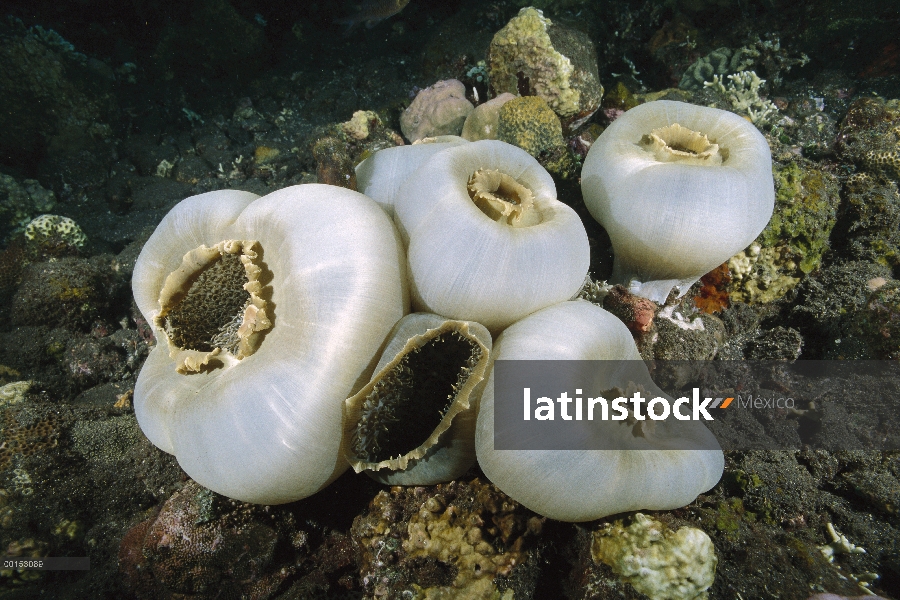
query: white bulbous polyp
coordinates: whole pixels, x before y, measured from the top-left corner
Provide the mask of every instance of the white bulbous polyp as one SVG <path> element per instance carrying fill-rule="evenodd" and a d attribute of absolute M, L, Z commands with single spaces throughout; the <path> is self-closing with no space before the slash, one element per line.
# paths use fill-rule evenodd
<path fill-rule="evenodd" d="M 663 303 L 674 286 L 682 295 L 698 279 L 748 246 L 768 224 L 775 203 L 770 150 L 764 136 L 748 121 L 727 111 L 672 101 L 654 101 L 632 108 L 613 122 L 593 144 L 585 160 L 582 175 L 582 187 L 585 203 L 593 216 L 609 233 L 615 254 L 613 281 L 627 285 L 631 292 Z M 708 158 L 697 147 L 686 153 L 675 145 L 675 152 L 661 153 L 648 139 L 655 130 L 663 130 L 677 124 L 707 137 L 710 146 Z"/>
<path fill-rule="evenodd" d="M 721 450 L 672 449 L 677 448 L 717 448 L 718 444 L 703 423 L 668 420 L 653 422 L 652 436 L 633 436 L 631 427 L 615 421 L 592 422 L 588 426 L 591 435 L 614 437 L 625 450 L 496 450 L 494 446 L 494 376 L 492 371 L 481 399 L 476 429 L 476 451 L 479 464 L 486 476 L 506 494 L 535 512 L 557 520 L 577 522 L 597 519 L 612 514 L 641 509 L 666 510 L 684 506 L 715 485 L 723 473 L 724 459 Z M 627 326 L 602 308 L 584 301 L 572 301 L 558 304 L 532 314 L 506 329 L 494 343 L 493 360 L 555 360 L 642 361 Z M 664 396 L 646 374 L 647 397 Z M 620 381 L 597 381 L 600 390 L 622 385 Z"/>
<path fill-rule="evenodd" d="M 356 166 L 357 186 L 359 191 L 373 199 L 393 218 L 394 206 L 397 192 L 402 183 L 418 168 L 433 155 L 451 147 L 467 143 L 466 139 L 456 136 L 447 135 L 426 139 L 414 144 L 381 149 Z"/>
<path fill-rule="evenodd" d="M 525 151 L 504 142 L 484 140 L 461 145 L 433 155 L 401 185 L 396 197 L 395 218 L 407 249 L 412 298 L 415 309 L 457 319 L 475 321 L 493 330 L 501 329 L 536 310 L 572 298 L 583 284 L 589 265 L 589 247 L 586 233 L 579 217 L 571 208 L 557 200 L 553 180 L 543 167 Z M 474 173 L 483 169 L 501 171 L 530 190 L 534 198 L 533 214 L 540 218 L 536 225 L 512 226 L 504 219 L 492 220 L 474 203 L 467 186 Z"/>
<path fill-rule="evenodd" d="M 254 353 L 240 360 L 226 354 L 218 367 L 188 374 L 177 373 L 165 331 L 154 325 L 158 342 L 145 363 L 135 387 L 135 412 L 142 430 L 155 445 L 176 456 L 183 469 L 199 483 L 219 493 L 243 501 L 271 504 L 293 501 L 316 493 L 348 467 L 341 453 L 342 401 L 367 381 L 376 354 L 394 323 L 406 313 L 407 295 L 402 249 L 393 224 L 375 203 L 361 194 L 332 186 L 314 184 L 285 188 L 261 198 L 245 192 L 225 190 L 187 198 L 168 213 L 146 244 L 134 268 L 133 287 L 137 305 L 150 324 L 160 312 L 159 296 L 168 275 L 182 264 L 182 256 L 201 245 L 212 246 L 226 239 L 257 240 L 267 276 L 263 278 L 272 325 Z"/>

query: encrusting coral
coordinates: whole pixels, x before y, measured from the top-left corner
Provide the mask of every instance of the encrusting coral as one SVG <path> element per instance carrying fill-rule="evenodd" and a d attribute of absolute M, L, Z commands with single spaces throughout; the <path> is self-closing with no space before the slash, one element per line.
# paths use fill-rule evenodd
<path fill-rule="evenodd" d="M 593 561 L 609 565 L 615 573 L 641 593 L 654 600 L 705 600 L 708 596 L 706 591 L 713 583 L 718 559 L 712 542 L 708 535 L 700 529 L 685 527 L 672 531 L 664 524 L 642 513 L 636 513 L 627 527 L 621 519 L 606 525 L 594 532 L 591 552 Z"/>
<path fill-rule="evenodd" d="M 395 487 L 379 492 L 370 503 L 367 512 L 355 518 L 351 533 L 361 552 L 360 574 L 365 592 L 376 597 L 404 597 L 412 593 L 424 598 L 512 598 L 512 589 L 504 589 L 516 580 L 517 567 L 523 565 L 531 554 L 530 547 L 542 532 L 544 520 L 529 512 L 490 484 L 475 479 L 470 481 L 456 481 L 432 487 Z"/>
<path fill-rule="evenodd" d="M 38 420 L 30 419 L 26 411 L 11 407 L 2 408 L 2 422 L 0 422 L 0 434 L 2 438 L 0 445 L 0 473 L 10 467 L 16 457 L 27 456 L 58 445 L 60 433 L 56 417 L 52 414 Z"/>
<path fill-rule="evenodd" d="M 561 125 L 559 119 L 542 98 L 534 96 L 511 99 L 500 108 L 497 139 L 518 146 L 533 156 L 537 157 L 542 153 L 564 145 Z"/>
<path fill-rule="evenodd" d="M 857 100 L 851 104 L 841 125 L 837 147 L 838 154 L 844 161 L 851 162 L 863 167 L 874 175 L 879 175 L 900 183 L 900 100 L 864 97 Z"/>

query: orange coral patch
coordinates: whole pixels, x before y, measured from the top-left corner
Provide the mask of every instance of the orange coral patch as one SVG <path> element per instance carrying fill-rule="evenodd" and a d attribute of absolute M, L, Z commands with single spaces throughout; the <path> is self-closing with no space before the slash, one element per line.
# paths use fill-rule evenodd
<path fill-rule="evenodd" d="M 716 313 L 728 307 L 730 303 L 729 294 L 727 290 L 727 286 L 731 279 L 727 261 L 701 278 L 701 286 L 697 294 L 693 299 L 695 306 L 701 311 L 708 314 Z"/>

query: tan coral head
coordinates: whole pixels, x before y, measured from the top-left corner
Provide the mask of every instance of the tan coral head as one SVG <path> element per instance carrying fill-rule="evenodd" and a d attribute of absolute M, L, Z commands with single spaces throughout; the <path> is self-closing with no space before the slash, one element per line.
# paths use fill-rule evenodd
<path fill-rule="evenodd" d="M 156 327 L 165 332 L 170 352 L 179 373 L 199 372 L 217 363 L 224 364 L 244 358 L 254 353 L 262 341 L 263 333 L 272 326 L 268 313 L 261 282 L 260 249 L 258 242 L 249 240 L 225 240 L 212 247 L 202 245 L 184 255 L 181 265 L 166 278 L 159 300 L 161 309 L 155 320 Z"/>
<path fill-rule="evenodd" d="M 654 129 L 642 138 L 639 145 L 654 156 L 660 162 L 676 162 L 706 166 L 721 166 L 726 153 L 725 149 L 720 149 L 718 144 L 710 141 L 706 135 L 683 126 L 677 123 L 668 126 Z"/>

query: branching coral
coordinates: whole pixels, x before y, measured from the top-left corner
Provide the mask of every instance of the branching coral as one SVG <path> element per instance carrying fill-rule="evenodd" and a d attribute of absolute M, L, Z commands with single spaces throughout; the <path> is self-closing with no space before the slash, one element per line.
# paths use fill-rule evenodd
<path fill-rule="evenodd" d="M 704 82 L 704 87 L 711 88 L 717 91 L 726 97 L 734 110 L 746 113 L 754 124 L 758 126 L 766 125 L 778 114 L 778 110 L 774 103 L 759 95 L 760 87 L 767 81 L 758 77 L 754 71 L 742 71 L 728 76 L 729 84 L 724 86 L 722 76 L 714 75 L 711 81 Z"/>

